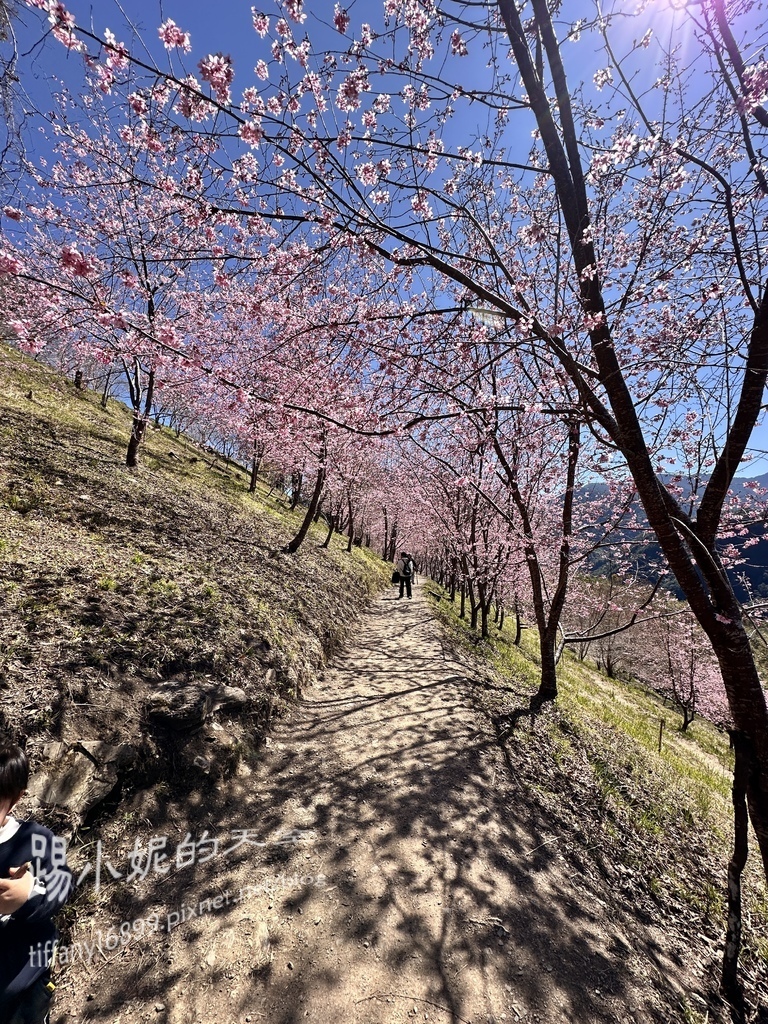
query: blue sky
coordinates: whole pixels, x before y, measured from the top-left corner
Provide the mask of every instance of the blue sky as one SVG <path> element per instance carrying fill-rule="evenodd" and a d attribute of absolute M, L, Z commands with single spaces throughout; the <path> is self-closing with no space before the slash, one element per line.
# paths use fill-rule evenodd
<path fill-rule="evenodd" d="M 220 51 L 231 55 L 235 62 L 234 98 L 253 81 L 253 65 L 264 54 L 265 44 L 252 29 L 250 0 L 220 0 L 216 5 L 178 1 L 160 3 L 155 0 L 128 0 L 122 7 L 112 0 L 74 0 L 68 5 L 82 24 L 89 24 L 100 37 L 108 27 L 134 50 L 141 39 L 161 68 L 167 65 L 168 57 L 157 36 L 158 26 L 169 17 L 191 35 L 192 51 L 185 59 L 187 71 L 195 72 L 198 59 L 205 54 Z M 82 62 L 78 56 L 69 54 L 56 42 L 50 39 L 39 46 L 41 22 L 37 14 L 23 9 L 18 28 L 20 50 L 30 56 L 22 65 L 22 82 L 36 106 L 46 110 L 60 78 L 76 92 L 82 80 Z M 641 19 L 627 18 L 626 30 L 618 29 L 619 46 L 629 47 L 633 38 L 638 38 L 649 24 L 680 41 L 684 53 L 691 40 L 675 34 L 674 17 L 666 0 L 651 3 Z M 331 46 L 338 47 L 341 40 L 329 25 L 333 12 L 333 0 L 306 0 L 306 20 L 299 33 L 307 33 L 316 52 Z M 580 43 L 564 45 L 571 83 L 590 79 L 596 68 L 605 63 L 590 39 L 583 38 Z M 451 126 L 451 141 L 471 146 L 485 116 L 475 107 L 469 107 L 465 116 Z M 364 20 L 376 26 L 381 16 L 382 0 L 357 0 L 347 4 L 354 32 Z M 485 73 L 483 53 L 477 52 L 457 64 L 456 75 L 466 87 L 482 80 Z M 761 427 L 754 441 L 758 449 L 768 449 L 768 433 Z M 768 471 L 768 456 L 762 454 L 749 473 Z M 568 17 L 574 22 L 586 5 L 580 3 L 568 5 Z M 520 157 L 524 158 L 527 146 L 525 129 L 521 129 Z M 37 147 L 35 131 L 27 135 L 32 152 Z M 264 2 L 263 9 L 273 15 L 272 3 Z"/>

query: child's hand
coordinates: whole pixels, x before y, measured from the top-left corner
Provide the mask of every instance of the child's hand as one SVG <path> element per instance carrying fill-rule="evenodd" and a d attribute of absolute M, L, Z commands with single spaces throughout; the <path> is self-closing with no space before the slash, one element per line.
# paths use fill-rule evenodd
<path fill-rule="evenodd" d="M 31 893 L 34 883 L 34 877 L 28 870 L 29 865 L 25 864 L 19 867 L 11 868 L 9 877 L 0 879 L 0 915 L 8 915 L 12 914 L 25 904 Z"/>

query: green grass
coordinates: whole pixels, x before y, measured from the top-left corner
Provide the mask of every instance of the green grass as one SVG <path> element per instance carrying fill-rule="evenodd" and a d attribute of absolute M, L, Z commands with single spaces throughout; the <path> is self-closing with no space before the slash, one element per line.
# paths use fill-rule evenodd
<path fill-rule="evenodd" d="M 320 548 L 327 529 L 315 525 L 296 556 L 281 551 L 299 528 L 304 510 L 288 511 L 284 498 L 260 480 L 255 494 L 248 493 L 249 473 L 166 429 L 148 429 L 136 471 L 124 467 L 131 412 L 113 399 L 104 411 L 98 393 L 78 391 L 70 381 L 13 350 L 0 345 L 0 431 L 4 435 L 0 456 L 0 672 L 12 697 L 6 707 L 10 728 L 26 729 L 22 707 L 37 699 L 26 666 L 34 662 L 36 684 L 58 701 L 73 679 L 82 678 L 98 696 L 99 707 L 71 712 L 66 700 L 58 713 L 64 736 L 130 739 L 138 728 L 144 696 L 162 677 L 203 675 L 226 684 L 248 687 L 257 705 L 260 686 L 269 686 L 275 698 L 310 681 L 332 651 L 344 642 L 359 611 L 387 580 L 387 569 L 373 553 L 358 548 L 346 553 L 346 538 L 335 537 L 327 550 Z"/>
<path fill-rule="evenodd" d="M 679 729 L 680 717 L 661 698 L 636 683 L 613 680 L 567 651 L 558 667 L 558 698 L 554 704 L 546 704 L 534 720 L 524 716 L 507 745 L 518 773 L 528 757 L 538 768 L 533 774 L 537 791 L 566 801 L 588 803 L 594 812 L 591 836 L 619 864 L 637 873 L 652 900 L 663 903 L 679 901 L 691 908 L 721 937 L 725 908 L 725 868 L 731 853 L 733 827 L 731 796 L 732 754 L 727 733 L 698 717 L 684 735 Z M 501 631 L 494 625 L 485 641 L 458 617 L 458 602 L 452 603 L 434 586 L 436 610 L 452 643 L 480 658 L 487 667 L 486 677 L 476 686 L 476 702 L 488 716 L 503 716 L 527 707 L 540 682 L 537 633 L 524 628 L 519 648 L 513 643 L 514 623 L 509 619 Z M 745 922 L 743 962 L 765 971 L 767 956 L 768 899 L 759 859 L 753 854 L 744 877 Z M 665 722 L 659 752 L 659 722 Z"/>
<path fill-rule="evenodd" d="M 585 723 L 598 723 L 632 740 L 638 750 L 653 756 L 655 770 L 661 765 L 663 773 L 671 772 L 689 787 L 697 802 L 697 806 L 730 801 L 732 758 L 727 734 L 700 717 L 682 734 L 677 727 L 679 718 L 663 699 L 639 685 L 612 680 L 566 651 L 558 668 L 559 707 L 576 727 Z M 436 606 L 444 622 L 450 624 L 463 648 L 479 654 L 492 665 L 510 691 L 526 686 L 533 693 L 540 683 L 538 637 L 534 629 L 524 628 L 519 648 L 513 642 L 514 628 L 508 618 L 501 632 L 493 625 L 489 639 L 482 641 L 465 620 L 458 619 L 458 604 L 442 600 Z M 505 712 L 510 697 L 502 695 L 489 698 L 488 707 L 494 713 Z M 664 723 L 661 749 L 658 753 L 660 721 Z"/>

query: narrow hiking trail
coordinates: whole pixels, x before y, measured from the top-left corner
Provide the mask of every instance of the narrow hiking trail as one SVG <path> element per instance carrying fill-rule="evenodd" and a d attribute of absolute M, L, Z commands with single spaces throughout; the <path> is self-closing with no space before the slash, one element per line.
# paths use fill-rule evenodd
<path fill-rule="evenodd" d="M 152 946 L 125 949 L 109 997 L 99 999 L 97 989 L 107 985 L 92 976 L 89 1000 L 75 1019 L 112 1021 L 167 1020 L 174 1024 L 239 1024 L 247 1022 L 334 1024 L 392 1024 L 403 1021 L 465 1022 L 533 1021 L 560 1024 L 667 1020 L 651 978 L 651 960 L 621 930 L 613 914 L 560 854 L 544 822 L 529 813 L 487 721 L 471 705 L 467 669 L 449 651 L 420 587 L 411 601 L 387 592 L 360 622 L 356 642 L 274 730 L 258 767 L 222 784 L 221 807 L 204 808 L 210 833 L 247 829 L 263 837 L 279 837 L 296 829 L 296 842 L 242 845 L 227 858 L 200 864 L 184 892 L 184 902 L 227 892 L 223 908 L 182 922 Z M 148 896 L 144 914 L 163 896 L 161 889 Z M 165 907 L 178 896 L 166 890 Z"/>

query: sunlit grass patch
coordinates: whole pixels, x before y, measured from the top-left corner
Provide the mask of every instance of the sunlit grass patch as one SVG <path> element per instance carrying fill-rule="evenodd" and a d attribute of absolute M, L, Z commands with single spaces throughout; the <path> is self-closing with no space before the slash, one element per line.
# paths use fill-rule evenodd
<path fill-rule="evenodd" d="M 683 735 L 679 728 L 680 717 L 662 698 L 639 684 L 614 680 L 566 651 L 558 667 L 559 697 L 532 718 L 525 713 L 531 696 L 536 693 L 540 681 L 535 630 L 523 630 L 520 646 L 514 644 L 514 622 L 506 622 L 503 630 L 493 627 L 483 642 L 458 615 L 458 608 L 433 584 L 436 611 L 454 645 L 479 657 L 488 670 L 479 669 L 475 685 L 478 705 L 503 724 L 516 712 L 524 712 L 505 742 L 516 778 L 523 773 L 526 761 L 537 766 L 526 778 L 527 791 L 567 801 L 587 801 L 592 821 L 590 842 L 641 885 L 651 901 L 685 905 L 703 917 L 719 941 L 725 908 L 725 868 L 731 853 L 732 832 L 731 777 L 733 760 L 727 733 L 698 717 Z M 753 855 L 745 874 L 745 963 L 765 966 L 768 949 L 764 936 L 768 912 L 768 902 L 759 862 Z M 586 806 L 571 816 L 584 819 Z"/>

